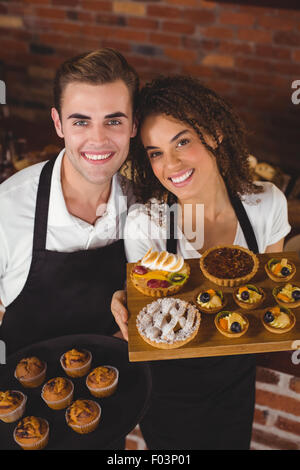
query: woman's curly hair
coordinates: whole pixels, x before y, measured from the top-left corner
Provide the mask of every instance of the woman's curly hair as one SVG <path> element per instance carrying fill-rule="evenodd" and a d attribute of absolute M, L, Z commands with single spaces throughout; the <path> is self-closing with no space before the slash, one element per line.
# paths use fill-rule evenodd
<path fill-rule="evenodd" d="M 203 145 L 215 156 L 219 171 L 224 180 L 229 192 L 233 195 L 237 194 L 241 196 L 246 194 L 262 192 L 262 188 L 252 182 L 251 173 L 248 160 L 249 154 L 246 144 L 246 130 L 240 119 L 229 104 L 215 92 L 202 84 L 198 79 L 187 76 L 176 75 L 167 77 L 159 77 L 144 86 L 140 92 L 137 112 L 138 130 L 137 137 L 132 139 L 130 152 L 131 168 L 131 177 L 134 183 L 134 192 L 142 202 L 147 202 L 152 196 L 163 200 L 167 195 L 172 201 L 172 196 L 161 184 L 154 174 L 147 155 L 140 138 L 140 130 L 144 121 L 148 116 L 162 114 L 173 117 L 194 129 Z M 204 135 L 210 136 L 216 144 L 213 149 L 206 141 Z M 221 134 L 223 138 L 221 143 L 218 142 Z"/>

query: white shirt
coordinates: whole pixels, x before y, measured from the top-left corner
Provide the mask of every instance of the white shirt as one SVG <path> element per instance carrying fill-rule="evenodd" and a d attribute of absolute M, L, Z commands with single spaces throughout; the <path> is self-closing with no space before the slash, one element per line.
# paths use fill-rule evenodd
<path fill-rule="evenodd" d="M 267 247 L 277 242 L 287 235 L 291 229 L 288 220 L 287 202 L 285 196 L 274 184 L 267 182 L 258 182 L 265 189 L 262 193 L 245 196 L 242 202 L 254 231 L 257 241 L 260 254 L 264 253 Z M 151 206 L 135 204 L 131 207 L 126 220 L 125 229 L 125 249 L 128 262 L 135 262 L 142 258 L 151 246 L 154 250 L 161 251 L 166 250 L 167 227 L 166 206 L 155 199 L 151 199 Z M 201 256 L 197 250 L 191 244 L 179 228 L 178 233 L 177 251 L 186 259 L 191 258 L 198 258 Z M 238 224 L 233 244 L 242 246 L 247 248 L 247 244 L 243 232 L 239 223 Z"/>
<path fill-rule="evenodd" d="M 14 175 L 0 185 L 0 299 L 6 308 L 21 292 L 28 276 L 32 255 L 33 231 L 37 190 L 41 171 L 46 162 L 42 162 L 28 167 Z M 105 213 L 92 225 L 70 214 L 67 209 L 62 191 L 61 180 L 61 164 L 64 153 L 64 148 L 58 156 L 55 162 L 52 175 L 49 206 L 46 249 L 61 252 L 71 252 L 96 248 L 108 245 L 114 241 L 122 227 L 123 220 L 120 215 L 127 212 L 127 201 L 129 206 L 134 200 L 130 182 L 123 176 L 118 173 L 113 176 L 111 190 Z"/>

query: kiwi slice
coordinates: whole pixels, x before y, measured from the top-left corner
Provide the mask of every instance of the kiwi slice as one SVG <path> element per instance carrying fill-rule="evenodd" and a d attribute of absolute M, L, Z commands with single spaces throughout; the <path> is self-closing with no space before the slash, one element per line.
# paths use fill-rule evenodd
<path fill-rule="evenodd" d="M 174 284 L 181 284 L 186 280 L 187 276 L 184 274 L 178 273 L 173 273 L 169 275 L 168 278 L 169 281 Z"/>

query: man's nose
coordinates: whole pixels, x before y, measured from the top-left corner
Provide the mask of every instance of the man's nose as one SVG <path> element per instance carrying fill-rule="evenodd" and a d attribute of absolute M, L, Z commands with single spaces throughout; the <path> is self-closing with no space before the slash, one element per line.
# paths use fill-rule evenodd
<path fill-rule="evenodd" d="M 106 129 L 102 126 L 98 125 L 100 126 L 93 126 L 90 130 L 89 137 L 91 141 L 95 143 L 99 143 L 103 144 L 107 143 L 108 139 Z"/>

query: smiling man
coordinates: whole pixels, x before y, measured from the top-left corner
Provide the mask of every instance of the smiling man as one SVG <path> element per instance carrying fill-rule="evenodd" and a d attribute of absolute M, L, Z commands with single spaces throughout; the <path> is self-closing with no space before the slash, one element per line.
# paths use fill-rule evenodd
<path fill-rule="evenodd" d="M 129 181 L 118 173 L 127 156 L 131 137 L 135 135 L 134 110 L 138 86 L 138 76 L 120 53 L 112 49 L 102 49 L 67 60 L 58 70 L 54 85 L 54 104 L 51 114 L 57 134 L 64 140 L 64 148 L 54 160 L 37 164 L 23 170 L 11 177 L 0 186 L 0 298 L 6 309 L 0 329 L 0 338 L 5 342 L 8 354 L 34 342 L 60 336 L 83 333 L 114 334 L 118 329 L 109 310 L 112 293 L 124 284 L 126 263 L 122 238 L 118 236 L 122 218 L 132 200 L 132 193 Z"/>

